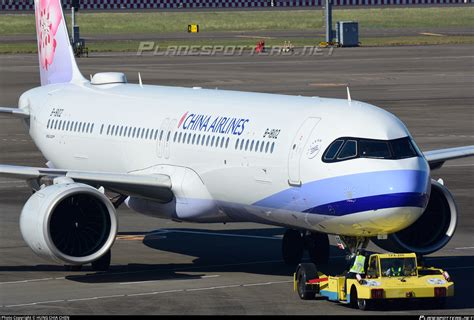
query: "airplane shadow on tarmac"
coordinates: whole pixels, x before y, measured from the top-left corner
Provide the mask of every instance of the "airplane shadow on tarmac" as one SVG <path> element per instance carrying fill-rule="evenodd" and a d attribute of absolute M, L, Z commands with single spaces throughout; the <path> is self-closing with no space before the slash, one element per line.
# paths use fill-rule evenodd
<path fill-rule="evenodd" d="M 188 263 L 167 263 L 167 261 L 159 261 L 155 264 L 149 264 L 131 263 L 123 265 L 113 264 L 108 272 L 93 272 L 88 265 L 84 267 L 81 273 L 67 275 L 66 279 L 82 283 L 107 283 L 153 281 L 162 280 L 180 280 L 199 279 L 207 273 L 212 272 L 237 272 L 255 274 L 288 276 L 289 281 L 295 269 L 287 265 L 282 261 L 281 252 L 281 238 L 284 228 L 263 228 L 261 229 L 219 230 L 199 229 L 174 229 L 158 230 L 151 232 L 122 232 L 118 235 L 135 236 L 145 235 L 142 241 L 149 249 L 160 251 L 164 257 L 168 253 L 183 255 L 196 258 Z M 445 309 L 457 309 L 474 308 L 474 301 L 471 297 L 474 280 L 472 273 L 474 269 L 474 256 L 448 256 L 444 257 L 425 257 L 425 264 L 445 269 L 449 272 L 455 283 L 455 297 L 448 299 Z M 319 270 L 328 274 L 341 274 L 347 266 L 344 252 L 334 246 L 330 246 L 331 258 L 328 265 L 317 266 Z M 383 310 L 429 310 L 440 306 L 427 303 L 420 304 L 406 303 L 390 303 L 383 305 Z M 64 271 L 63 266 L 45 265 L 36 266 L 0 266 L 0 271 Z M 378 306 L 375 310 L 382 310 L 382 306 Z M 133 261 L 134 257 L 130 255 L 130 260 Z"/>

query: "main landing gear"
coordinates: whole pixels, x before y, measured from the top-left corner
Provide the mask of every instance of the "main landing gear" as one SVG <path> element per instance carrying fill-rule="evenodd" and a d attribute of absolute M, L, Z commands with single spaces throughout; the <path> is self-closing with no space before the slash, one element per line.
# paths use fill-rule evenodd
<path fill-rule="evenodd" d="M 282 251 L 283 259 L 286 264 L 294 266 L 300 263 L 305 250 L 307 250 L 313 263 L 319 265 L 328 263 L 329 257 L 329 240 L 327 234 L 319 233 L 304 232 L 288 229 L 284 235 L 282 243 Z"/>

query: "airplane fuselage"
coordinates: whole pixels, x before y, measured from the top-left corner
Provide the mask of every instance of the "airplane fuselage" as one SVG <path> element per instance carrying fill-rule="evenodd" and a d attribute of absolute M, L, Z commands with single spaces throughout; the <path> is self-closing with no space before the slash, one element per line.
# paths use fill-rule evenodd
<path fill-rule="evenodd" d="M 154 216 L 196 222 L 217 222 L 250 221 L 336 234 L 367 236 L 392 233 L 411 225 L 423 212 L 429 199 L 430 183 L 428 164 L 422 156 L 393 159 L 355 157 L 344 161 L 323 161 L 323 153 L 337 138 L 369 139 L 387 141 L 411 137 L 404 124 L 392 114 L 369 104 L 345 100 L 230 91 L 122 84 L 96 85 L 86 83 L 49 85 L 30 90 L 20 97 L 20 108 L 28 108 L 30 113 L 30 134 L 40 150 L 55 168 L 108 172 L 144 174 L 168 174 L 172 180 L 172 188 L 176 198 L 172 204 L 164 204 L 152 199 L 129 198 L 125 203 L 134 210 Z"/>

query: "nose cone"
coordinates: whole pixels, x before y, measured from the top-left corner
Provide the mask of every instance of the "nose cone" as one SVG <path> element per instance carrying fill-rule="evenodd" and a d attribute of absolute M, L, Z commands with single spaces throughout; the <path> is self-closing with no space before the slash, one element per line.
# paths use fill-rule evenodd
<path fill-rule="evenodd" d="M 392 178 L 386 180 L 384 193 L 381 195 L 381 199 L 384 203 L 380 203 L 380 208 L 413 207 L 420 208 L 423 212 L 428 203 L 430 190 L 430 185 L 429 172 L 426 170 L 402 170 L 393 172 Z"/>

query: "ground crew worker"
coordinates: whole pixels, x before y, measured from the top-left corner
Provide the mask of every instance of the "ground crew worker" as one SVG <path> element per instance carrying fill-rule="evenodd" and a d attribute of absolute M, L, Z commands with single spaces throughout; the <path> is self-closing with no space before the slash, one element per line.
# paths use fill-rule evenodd
<path fill-rule="evenodd" d="M 385 274 L 386 276 L 393 277 L 402 276 L 402 268 L 401 263 L 397 260 L 386 270 Z"/>
<path fill-rule="evenodd" d="M 347 279 L 355 279 L 357 275 L 358 274 L 362 275 L 365 274 L 366 265 L 366 253 L 364 249 L 357 250 L 357 254 L 353 260 L 353 262 L 350 268 L 348 273 L 345 276 L 344 291 L 346 290 L 347 286 Z"/>

